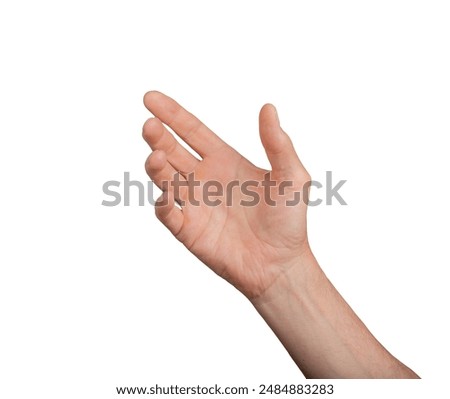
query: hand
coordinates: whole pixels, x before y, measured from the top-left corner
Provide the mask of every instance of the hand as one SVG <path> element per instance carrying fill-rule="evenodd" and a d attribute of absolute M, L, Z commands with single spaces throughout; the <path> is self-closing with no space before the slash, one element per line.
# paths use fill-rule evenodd
<path fill-rule="evenodd" d="M 419 378 L 416 374 L 392 355 L 377 341 L 328 280 L 310 250 L 307 238 L 306 221 L 307 194 L 310 178 L 297 156 L 289 138 L 280 127 L 275 108 L 265 104 L 260 113 L 260 136 L 272 168 L 270 172 L 255 166 L 223 141 L 173 100 L 158 92 L 149 92 L 144 97 L 145 106 L 157 117 L 146 121 L 143 130 L 144 137 L 154 151 L 147 160 L 146 169 L 150 177 L 165 192 L 156 207 L 157 218 L 193 253 L 213 270 L 234 285 L 246 295 L 283 344 L 306 377 L 315 378 Z M 206 184 L 215 180 L 223 189 L 225 196 L 217 206 L 208 205 L 203 195 Z M 245 206 L 239 201 L 248 199 L 240 189 L 246 181 L 258 182 L 258 186 L 251 189 L 259 195 L 259 201 L 251 206 Z M 196 158 L 173 137 L 164 124 L 171 127 L 202 159 Z M 307 192 L 295 206 L 286 206 L 289 194 Z M 178 179 L 189 186 L 178 190 L 172 184 Z M 237 180 L 238 189 L 227 193 L 226 186 Z M 267 198 L 267 187 L 261 183 L 269 181 L 275 185 Z M 283 194 L 281 187 L 290 181 L 293 185 Z M 271 206 L 270 200 L 275 201 L 275 206 Z M 181 205 L 181 209 L 175 205 L 176 201 Z"/>
<path fill-rule="evenodd" d="M 281 274 L 291 267 L 299 265 L 301 257 L 310 253 L 306 229 L 306 198 L 302 197 L 295 206 L 286 206 L 286 200 L 292 200 L 294 192 L 303 193 L 310 183 L 310 176 L 302 165 L 287 134 L 281 129 L 275 107 L 268 104 L 262 107 L 259 118 L 260 137 L 271 165 L 271 171 L 258 168 L 222 140 L 195 117 L 170 98 L 161 93 L 153 91 L 145 94 L 144 104 L 155 117 L 146 121 L 143 128 L 143 136 L 153 151 L 146 161 L 146 171 L 150 177 L 164 192 L 156 206 L 156 214 L 160 221 L 194 254 L 214 271 L 232 284 L 249 298 L 256 298 L 265 292 Z M 223 187 L 223 197 L 219 206 L 206 205 L 203 196 L 205 183 L 214 180 Z M 248 188 L 259 195 L 258 204 L 250 206 L 241 205 L 241 200 L 248 201 L 252 199 L 242 194 L 241 188 L 244 181 L 258 181 L 258 187 Z M 190 173 L 199 184 L 191 190 L 183 186 L 178 193 L 170 183 L 176 178 L 185 183 Z M 166 124 L 199 155 L 199 159 L 186 150 L 167 129 Z M 233 188 L 231 197 L 226 188 L 231 181 L 239 181 L 240 186 Z M 275 186 L 270 189 L 270 202 L 266 199 L 269 188 L 262 183 L 269 178 Z M 281 182 L 291 182 L 292 186 L 282 189 Z M 192 192 L 199 205 L 193 204 Z M 182 203 L 181 210 L 174 202 Z M 275 200 L 276 206 L 269 204 Z"/>

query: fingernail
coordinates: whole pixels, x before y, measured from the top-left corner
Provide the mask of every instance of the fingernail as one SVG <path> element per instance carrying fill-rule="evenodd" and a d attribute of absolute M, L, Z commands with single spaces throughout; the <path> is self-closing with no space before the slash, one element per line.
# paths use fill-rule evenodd
<path fill-rule="evenodd" d="M 278 112 L 275 106 L 273 106 L 275 113 L 275 114 L 278 124 L 280 124 L 279 115 L 278 117 Z"/>

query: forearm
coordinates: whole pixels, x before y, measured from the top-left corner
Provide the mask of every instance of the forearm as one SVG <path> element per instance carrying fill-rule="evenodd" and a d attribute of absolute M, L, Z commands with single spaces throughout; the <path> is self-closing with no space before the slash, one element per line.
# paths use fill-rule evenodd
<path fill-rule="evenodd" d="M 390 354 L 375 338 L 347 304 L 324 274 L 313 255 L 308 250 L 308 254 L 301 258 L 271 285 L 262 296 L 251 300 L 255 307 L 278 337 L 307 378 L 419 378 L 416 374 Z"/>

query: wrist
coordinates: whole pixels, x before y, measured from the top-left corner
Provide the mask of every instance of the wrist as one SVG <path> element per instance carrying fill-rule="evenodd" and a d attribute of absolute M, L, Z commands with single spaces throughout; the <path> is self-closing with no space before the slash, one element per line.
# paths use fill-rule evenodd
<path fill-rule="evenodd" d="M 282 271 L 272 283 L 262 292 L 257 296 L 249 299 L 253 305 L 257 308 L 265 306 L 278 302 L 283 303 L 290 302 L 295 299 L 297 301 L 305 297 L 312 295 L 318 288 L 325 277 L 308 244 L 298 255 L 278 266 Z"/>

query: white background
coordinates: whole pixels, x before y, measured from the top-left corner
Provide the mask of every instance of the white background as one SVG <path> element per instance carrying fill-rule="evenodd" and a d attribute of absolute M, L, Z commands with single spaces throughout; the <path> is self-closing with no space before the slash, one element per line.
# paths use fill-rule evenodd
<path fill-rule="evenodd" d="M 151 206 L 138 207 L 136 194 L 132 206 L 103 207 L 102 184 L 108 180 L 122 180 L 125 170 L 136 180 L 147 181 L 143 165 L 149 151 L 141 136 L 141 126 L 149 115 L 141 103 L 146 90 L 156 89 L 171 95 L 257 165 L 268 167 L 257 131 L 257 111 L 267 101 L 277 105 L 283 127 L 290 134 L 306 167 L 317 181 L 330 169 L 336 178 L 349 180 L 341 191 L 349 206 L 321 206 L 309 209 L 309 233 L 314 252 L 330 279 L 375 335 L 395 355 L 422 376 L 423 381 L 336 381 L 336 397 L 433 397 L 446 388 L 443 383 L 448 374 L 448 269 L 449 183 L 448 136 L 450 132 L 450 31 L 448 2 L 430 1 L 302 1 L 108 1 L 1 1 L 0 6 L 0 171 L 1 175 L 0 332 L 0 398 L 115 398 L 115 386 L 166 384 L 193 385 L 208 384 L 257 386 L 262 383 L 302 383 L 304 378 L 276 338 L 244 297 L 186 251 L 156 220 Z"/>

